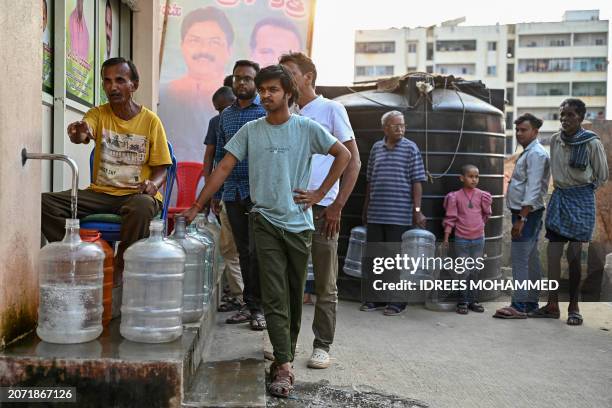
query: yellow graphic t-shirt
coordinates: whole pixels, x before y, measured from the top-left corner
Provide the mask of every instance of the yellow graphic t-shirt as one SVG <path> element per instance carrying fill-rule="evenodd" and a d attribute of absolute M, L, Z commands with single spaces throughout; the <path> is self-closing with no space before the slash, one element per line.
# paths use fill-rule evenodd
<path fill-rule="evenodd" d="M 89 110 L 83 119 L 91 126 L 96 142 L 93 171 L 93 182 L 89 188 L 94 191 L 119 196 L 138 193 L 139 184 L 151 177 L 151 167 L 171 164 L 171 157 L 168 149 L 166 136 L 161 121 L 157 115 L 143 106 L 140 113 L 131 119 L 126 121 L 116 116 L 108 103 Z M 162 195 L 158 191 L 156 198 L 162 202 Z"/>

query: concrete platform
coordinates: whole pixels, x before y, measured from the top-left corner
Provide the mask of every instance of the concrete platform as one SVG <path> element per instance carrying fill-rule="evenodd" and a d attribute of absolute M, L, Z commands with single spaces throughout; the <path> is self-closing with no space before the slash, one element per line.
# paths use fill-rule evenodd
<path fill-rule="evenodd" d="M 216 307 L 207 307 L 200 323 L 185 324 L 182 337 L 170 343 L 160 344 L 148 344 L 132 342 L 121 337 L 119 331 L 120 319 L 113 320 L 98 339 L 87 343 L 65 345 L 48 343 L 40 340 L 34 332 L 0 352 L 0 386 L 66 386 L 77 387 L 77 407 L 180 407 L 184 391 L 191 383 L 207 349 L 216 317 Z M 214 290 L 212 304 L 217 306 L 218 290 Z"/>

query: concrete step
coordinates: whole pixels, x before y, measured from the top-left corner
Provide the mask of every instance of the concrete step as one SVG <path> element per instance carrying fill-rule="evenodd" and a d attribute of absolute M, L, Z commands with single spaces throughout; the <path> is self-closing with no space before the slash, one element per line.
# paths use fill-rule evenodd
<path fill-rule="evenodd" d="M 199 323 L 185 324 L 182 337 L 170 343 L 158 344 L 135 343 L 122 338 L 119 331 L 120 319 L 113 319 L 97 340 L 80 344 L 52 344 L 41 341 L 34 332 L 0 352 L 0 386 L 65 386 L 76 387 L 77 406 L 82 408 L 103 406 L 116 407 L 180 407 L 184 392 L 191 384 L 206 352 L 210 347 L 217 314 L 215 307 L 205 307 L 204 315 Z M 212 305 L 218 305 L 219 290 L 217 285 L 213 293 Z"/>
<path fill-rule="evenodd" d="M 211 335 L 210 346 L 192 381 L 191 386 L 185 393 L 182 407 L 266 407 L 265 364 L 263 355 L 264 333 L 251 331 L 248 324 L 232 325 L 225 324 L 224 319 L 231 314 L 225 313 L 219 314 Z"/>

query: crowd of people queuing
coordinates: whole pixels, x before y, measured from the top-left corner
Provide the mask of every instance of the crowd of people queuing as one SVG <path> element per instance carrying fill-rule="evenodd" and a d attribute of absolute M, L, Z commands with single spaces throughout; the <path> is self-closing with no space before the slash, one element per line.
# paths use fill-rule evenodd
<path fill-rule="evenodd" d="M 293 362 L 300 325 L 308 259 L 312 259 L 314 275 L 314 343 L 308 367 L 323 369 L 329 367 L 336 322 L 338 262 L 338 236 L 342 211 L 356 183 L 362 162 L 345 107 L 314 92 L 318 72 L 312 60 L 300 52 L 281 56 L 278 64 L 262 68 L 251 60 L 236 60 L 232 73 L 211 97 L 218 114 L 208 123 L 203 166 L 206 184 L 191 207 L 183 213 L 189 223 L 199 212 L 212 210 L 221 220 L 221 252 L 226 261 L 225 277 L 229 290 L 218 310 L 233 313 L 226 319 L 227 324 L 248 323 L 253 330 L 267 330 L 273 349 L 269 392 L 275 396 L 288 397 L 294 381 Z M 537 139 L 541 120 L 528 112 L 515 119 L 516 139 L 523 149 L 515 165 L 506 196 L 506 205 L 512 213 L 512 279 L 537 281 L 542 278 L 537 242 L 543 224 L 546 230 L 549 279 L 559 279 L 563 248 L 566 243 L 570 277 L 569 326 L 582 324 L 578 303 L 581 245 L 592 238 L 595 216 L 594 192 L 609 178 L 604 147 L 596 134 L 581 127 L 587 109 L 582 101 L 571 97 L 560 104 L 561 129 L 551 140 L 550 156 Z M 97 212 L 118 213 L 123 219 L 116 271 L 121 274 L 123 253 L 130 244 L 148 235 L 148 225 L 161 206 L 160 192 L 166 168 L 171 162 L 163 125 L 156 114 L 132 100 L 138 85 L 138 72 L 133 62 L 113 57 L 102 64 L 102 81 L 109 103 L 91 109 L 81 121 L 70 124 L 67 131 L 72 143 L 97 143 L 91 187 L 79 191 L 78 218 Z M 427 227 L 421 204 L 426 174 L 418 146 L 406 137 L 404 113 L 390 110 L 381 117 L 382 138 L 372 146 L 367 165 L 363 222 L 367 227 L 367 243 L 400 242 L 405 230 Z M 461 188 L 445 197 L 442 246 L 454 245 L 456 257 L 482 257 L 485 246 L 484 228 L 491 213 L 492 195 L 478 188 L 479 169 L 470 163 L 461 167 Z M 550 291 L 547 305 L 539 308 L 537 291 L 515 291 L 510 306 L 495 311 L 495 318 L 559 318 L 558 294 Z M 64 218 L 70 218 L 70 196 L 68 192 L 42 194 L 42 231 L 49 241 L 62 239 Z M 460 314 L 485 311 L 475 292 L 469 289 L 461 292 L 456 311 Z M 406 311 L 406 303 L 362 303 L 361 311 L 384 309 L 384 315 L 395 316 Z M 467 281 L 478 279 L 477 270 L 467 270 L 461 278 Z M 554 188 L 549 204 L 545 204 L 551 174 Z"/>

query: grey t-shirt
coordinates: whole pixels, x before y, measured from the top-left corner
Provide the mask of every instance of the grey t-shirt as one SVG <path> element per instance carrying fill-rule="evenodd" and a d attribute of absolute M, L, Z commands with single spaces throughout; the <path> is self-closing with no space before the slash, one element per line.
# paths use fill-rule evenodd
<path fill-rule="evenodd" d="M 328 133 L 322 126 L 310 119 L 292 114 L 288 121 L 280 125 L 270 125 L 265 117 L 249 122 L 243 126 L 225 146 L 226 150 L 242 162 L 248 155 L 249 170 L 250 197 L 254 204 L 253 210 L 259 213 L 275 226 L 291 232 L 298 232 L 314 229 L 311 209 L 304 211 L 301 204 L 295 204 L 293 200 L 293 189 L 307 189 L 311 171 L 311 161 L 314 154 L 326 154 L 337 139 Z"/>

